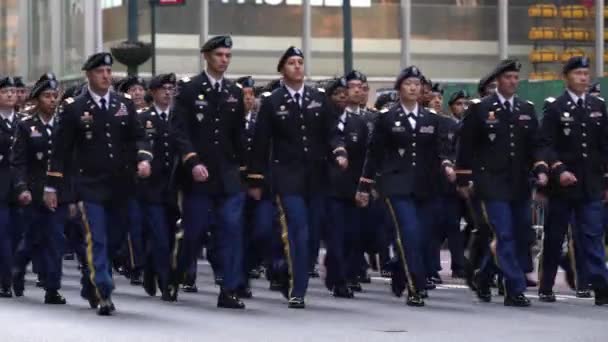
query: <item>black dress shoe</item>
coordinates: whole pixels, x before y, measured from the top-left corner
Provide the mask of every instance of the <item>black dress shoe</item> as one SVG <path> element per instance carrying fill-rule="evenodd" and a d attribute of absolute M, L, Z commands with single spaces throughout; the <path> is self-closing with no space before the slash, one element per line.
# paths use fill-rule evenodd
<path fill-rule="evenodd" d="M 424 299 L 428 298 L 429 297 L 428 292 L 427 290 L 421 290 L 420 292 L 420 296 Z"/>
<path fill-rule="evenodd" d="M 435 274 L 428 278 L 435 284 L 443 284 L 443 281 L 439 274 Z"/>
<path fill-rule="evenodd" d="M 232 293 L 222 290 L 219 295 L 218 298 L 217 307 L 220 308 L 239 309 L 243 309 L 245 308 L 245 304 L 240 300 L 236 294 Z"/>
<path fill-rule="evenodd" d="M 12 298 L 13 296 L 12 292 L 10 288 L 3 288 L 1 289 L 0 290 L 0 298 Z"/>
<path fill-rule="evenodd" d="M 599 306 L 608 305 L 608 288 L 603 288 L 605 289 L 597 289 L 593 292 L 595 292 L 595 305 Z"/>
<path fill-rule="evenodd" d="M 504 306 L 523 307 L 527 307 L 531 305 L 531 303 L 529 299 L 523 294 L 518 294 L 520 295 L 512 296 L 506 296 L 504 300 Z"/>
<path fill-rule="evenodd" d="M 274 281 L 270 281 L 269 288 L 270 291 L 281 291 L 282 287 L 281 283 L 277 281 L 273 280 Z"/>
<path fill-rule="evenodd" d="M 408 306 L 421 307 L 425 305 L 424 300 L 421 294 L 413 292 L 409 292 L 406 303 Z"/>
<path fill-rule="evenodd" d="M 131 274 L 130 280 L 130 284 L 134 286 L 141 286 L 143 283 L 143 281 L 140 273 L 137 272 L 136 274 L 135 272 Z"/>
<path fill-rule="evenodd" d="M 172 296 L 169 290 L 168 289 L 166 290 L 161 291 L 161 300 L 167 302 L 172 302 L 174 301 Z"/>
<path fill-rule="evenodd" d="M 299 309 L 304 309 L 305 307 L 305 303 L 304 298 L 300 297 L 292 297 L 291 299 L 290 297 L 288 304 L 288 308 Z"/>
<path fill-rule="evenodd" d="M 13 286 L 13 292 L 16 297 L 20 297 L 24 296 L 24 288 L 20 286 Z"/>
<path fill-rule="evenodd" d="M 436 289 L 436 286 L 434 282 L 429 278 L 426 279 L 425 289 L 428 290 L 432 290 Z"/>
<path fill-rule="evenodd" d="M 502 281 L 497 283 L 498 295 L 501 296 L 505 296 L 505 287 L 503 282 Z"/>
<path fill-rule="evenodd" d="M 44 302 L 44 304 L 50 304 L 61 305 L 66 304 L 66 299 L 57 291 L 47 291 L 45 295 Z"/>
<path fill-rule="evenodd" d="M 196 284 L 186 284 L 182 285 L 182 291 L 186 292 L 187 293 L 196 293 L 198 292 L 198 288 L 197 288 Z"/>
<path fill-rule="evenodd" d="M 150 296 L 155 296 L 157 292 L 157 282 L 155 278 L 155 273 L 151 271 L 144 271 L 143 280 L 143 286 L 146 293 Z"/>
<path fill-rule="evenodd" d="M 592 298 L 592 295 L 590 290 L 586 289 L 584 290 L 577 290 L 576 293 L 576 297 L 579 298 Z"/>
<path fill-rule="evenodd" d="M 391 272 L 387 270 L 383 270 L 380 272 L 380 276 L 383 278 L 391 278 Z"/>
<path fill-rule="evenodd" d="M 247 286 L 242 286 L 237 289 L 237 296 L 240 298 L 244 298 L 248 299 L 253 298 L 252 290 L 251 287 Z"/>
<path fill-rule="evenodd" d="M 102 316 L 110 316 L 113 310 L 112 311 L 112 307 L 111 302 L 110 302 L 106 300 L 101 300 L 103 301 L 100 301 L 97 307 L 97 315 Z"/>
<path fill-rule="evenodd" d="M 216 276 L 215 279 L 215 285 L 220 286 L 220 287 L 223 286 L 223 277 L 219 276 Z"/>
<path fill-rule="evenodd" d="M 549 303 L 556 302 L 556 297 L 554 292 L 552 291 L 539 291 L 539 301 Z"/>
<path fill-rule="evenodd" d="M 332 295 L 337 298 L 354 298 L 354 294 L 352 290 L 347 286 L 335 286 L 332 292 Z"/>
<path fill-rule="evenodd" d="M 348 288 L 353 292 L 361 292 L 363 291 L 362 287 L 360 283 L 348 283 Z"/>
<path fill-rule="evenodd" d="M 261 277 L 261 273 L 259 269 L 257 268 L 253 268 L 255 269 L 250 270 L 248 276 L 251 279 L 259 279 Z"/>
<path fill-rule="evenodd" d="M 478 286 L 476 292 L 477 297 L 483 302 L 487 303 L 491 302 L 492 296 L 491 290 L 490 287 L 486 286 Z"/>

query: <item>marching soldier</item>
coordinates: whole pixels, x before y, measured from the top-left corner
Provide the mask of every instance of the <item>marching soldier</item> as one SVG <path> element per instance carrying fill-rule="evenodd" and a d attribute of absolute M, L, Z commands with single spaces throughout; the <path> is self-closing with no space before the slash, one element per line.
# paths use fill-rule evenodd
<path fill-rule="evenodd" d="M 280 59 L 277 69 L 283 76 L 283 86 L 270 93 L 264 93 L 255 131 L 253 156 L 248 176 L 250 184 L 250 196 L 259 200 L 262 196 L 262 186 L 267 177 L 274 193 L 281 227 L 281 234 L 287 267 L 281 274 L 288 274 L 289 279 L 283 282 L 283 294 L 289 301 L 289 308 L 304 308 L 309 276 L 309 215 L 314 216 L 321 203 L 314 203 L 325 195 L 327 177 L 326 172 L 327 163 L 338 163 L 344 170 L 348 164 L 346 152 L 340 139 L 331 135 L 332 121 L 332 114 L 323 92 L 304 85 L 304 65 L 302 50 L 290 46 Z"/>
<path fill-rule="evenodd" d="M 440 114 L 443 113 L 443 100 L 444 90 L 440 83 L 434 83 L 432 86 L 429 96 L 429 99 L 428 108 L 433 109 L 436 113 Z"/>
<path fill-rule="evenodd" d="M 20 112 L 25 110 L 27 101 L 28 99 L 28 90 L 24 82 L 23 81 L 22 77 L 18 76 L 13 77 L 15 85 L 17 101 L 15 107 L 15 111 Z"/>
<path fill-rule="evenodd" d="M 148 105 L 145 99 L 146 94 L 147 90 L 145 80 L 138 76 L 129 76 L 121 81 L 118 91 L 119 91 L 130 96 L 137 110 L 145 109 Z"/>
<path fill-rule="evenodd" d="M 77 165 L 77 171 L 74 177 L 76 195 L 80 201 L 79 205 L 85 230 L 88 249 L 88 272 L 95 289 L 88 298 L 91 307 L 97 307 L 98 315 L 110 315 L 115 309 L 111 296 L 114 286 L 111 273 L 111 261 L 125 236 L 124 227 L 120 224 L 126 207 L 124 184 L 128 184 L 131 178 L 133 145 L 138 144 L 137 173 L 139 177 L 145 178 L 150 175 L 150 161 L 153 156 L 144 140 L 144 132 L 139 123 L 132 101 L 110 90 L 113 59 L 109 53 L 102 52 L 90 56 L 82 68 L 86 73 L 88 81 L 87 89 L 75 98 L 67 98 L 60 109 L 57 117 L 56 132 L 49 164 L 48 177 L 44 197 L 45 204 L 52 210 L 57 210 L 58 200 L 62 195 L 61 191 L 67 181 L 64 174 L 70 171 L 70 165 Z"/>
<path fill-rule="evenodd" d="M 386 196 L 385 200 L 392 224 L 395 230 L 397 253 L 400 260 L 404 278 L 407 278 L 408 289 L 407 306 L 424 306 L 425 289 L 426 285 L 425 277 L 426 273 L 422 257 L 427 248 L 422 244 L 427 240 L 425 233 L 431 228 L 428 221 L 432 214 L 430 208 L 437 193 L 437 179 L 442 176 L 455 177 L 450 161 L 444 158 L 442 138 L 439 133 L 439 117 L 418 104 L 422 93 L 422 73 L 416 66 L 410 66 L 403 70 L 397 77 L 394 88 L 399 92 L 400 99 L 398 103 L 380 115 L 375 125 L 369 148 L 368 156 L 360 182 L 357 199 L 364 207 L 369 201 L 369 195 L 376 173 L 380 174 L 379 192 Z"/>
<path fill-rule="evenodd" d="M 538 185 L 543 186 L 547 183 L 547 164 L 542 161 L 540 144 L 536 134 L 538 125 L 533 105 L 515 96 L 519 80 L 520 63 L 515 60 L 504 60 L 497 67 L 494 73 L 497 81 L 497 89 L 495 94 L 479 100 L 473 100 L 463 121 L 459 137 L 459 149 L 457 158 L 458 190 L 466 200 L 474 190 L 475 195 L 481 202 L 482 210 L 493 228 L 496 238 L 496 259 L 506 281 L 506 294 L 503 305 L 510 306 L 529 306 L 530 302 L 524 294 L 526 287 L 526 280 L 524 269 L 526 262 L 519 251 L 520 246 L 528 246 L 528 238 L 531 225 L 530 208 L 531 191 L 530 174 L 533 170 Z M 491 263 L 489 249 L 478 274 L 477 285 L 477 295 L 484 302 L 491 301 L 490 283 L 492 274 L 490 270 Z"/>
<path fill-rule="evenodd" d="M 606 199 L 607 194 L 608 166 L 608 120 L 605 103 L 602 99 L 586 94 L 590 76 L 589 61 L 587 57 L 573 57 L 564 65 L 563 74 L 566 81 L 566 92 L 557 98 L 547 106 L 541 129 L 546 159 L 551 169 L 551 180 L 549 184 L 549 206 L 546 223 L 547 235 L 543 244 L 543 250 L 540 293 L 545 301 L 555 301 L 552 288 L 557 267 L 553 263 L 559 262 L 562 242 L 570 222 L 580 237 L 576 241 L 581 243 L 576 247 L 587 266 L 585 271 L 595 293 L 595 305 L 608 305 L 608 274 L 603 239 L 602 214 L 602 199 Z"/>
<path fill-rule="evenodd" d="M 244 165 L 241 140 L 243 128 L 243 98 L 241 89 L 234 83 L 224 78 L 232 56 L 232 39 L 228 36 L 218 36 L 207 41 L 201 49 L 207 64 L 207 69 L 195 77 L 182 79 L 176 98 L 172 120 L 178 139 L 178 150 L 186 171 L 184 177 L 183 223 L 184 229 L 184 250 L 182 264 L 184 270 L 197 260 L 198 252 L 198 240 L 209 230 L 210 220 L 209 210 L 213 210 L 218 223 L 217 233 L 221 270 L 223 281 L 217 303 L 218 307 L 238 309 L 244 309 L 245 305 L 239 298 L 236 292 L 239 286 L 244 283 L 243 274 L 243 236 L 242 215 L 245 197 L 240 180 L 239 168 Z"/>
<path fill-rule="evenodd" d="M 54 121 L 54 113 L 57 105 L 58 95 L 58 83 L 53 74 L 44 74 L 32 89 L 30 97 L 35 103 L 35 112 L 17 124 L 16 137 L 11 156 L 11 165 L 16 179 L 15 187 L 19 204 L 25 207 L 27 219 L 27 223 L 23 238 L 14 256 L 13 287 L 16 296 L 23 296 L 26 267 L 30 259 L 38 255 L 38 272 L 44 272 L 45 296 L 44 304 L 65 304 L 66 302 L 59 292 L 61 282 L 64 241 L 63 233 L 64 229 L 64 224 L 55 224 L 61 219 L 53 216 L 59 216 L 60 212 L 52 212 L 43 204 L 43 190 L 46 178 L 48 159 L 53 139 L 52 133 Z"/>
<path fill-rule="evenodd" d="M 327 230 L 327 247 L 326 264 L 327 268 L 326 285 L 335 297 L 353 298 L 353 287 L 360 291 L 361 287 L 358 280 L 362 251 L 360 239 L 362 235 L 361 228 L 363 211 L 356 205 L 355 196 L 366 155 L 369 135 L 367 124 L 361 115 L 350 111 L 354 109 L 360 111 L 359 105 L 344 107 L 334 104 L 337 118 L 334 129 L 344 142 L 349 159 L 348 168 L 344 169 L 336 164 L 329 164 L 330 192 L 328 202 L 328 223 L 331 228 Z M 349 102 L 353 102 L 353 93 L 350 89 L 359 88 L 358 85 L 348 84 L 346 79 L 340 77 L 329 90 L 330 97 L 335 88 L 349 87 Z M 349 76 L 351 81 L 356 79 Z"/>
<path fill-rule="evenodd" d="M 588 90 L 588 94 L 593 96 L 600 97 L 601 95 L 601 86 L 599 82 L 595 82 L 590 86 Z"/>
<path fill-rule="evenodd" d="M 171 182 L 178 158 L 174 136 L 168 127 L 171 114 L 171 106 L 176 84 L 176 79 L 173 73 L 157 75 L 150 82 L 149 86 L 153 101 L 151 107 L 138 113 L 139 120 L 144 129 L 155 157 L 151 162 L 152 172 L 150 177 L 137 181 L 137 197 L 141 207 L 141 211 L 150 246 L 147 250 L 151 255 L 145 259 L 150 261 L 152 265 L 146 265 L 146 271 L 150 271 L 158 278 L 161 294 L 161 301 L 175 301 L 177 297 L 177 287 L 171 289 L 170 277 L 171 263 L 176 263 L 171 254 L 171 234 L 173 230 L 170 222 L 174 221 L 173 216 L 177 206 L 177 197 L 171 186 Z M 145 286 L 155 286 L 155 281 L 147 281 Z M 154 292 L 146 288 L 149 294 Z"/>
<path fill-rule="evenodd" d="M 13 145 L 15 128 L 18 120 L 17 115 L 14 109 L 17 101 L 14 79 L 10 77 L 4 77 L 0 79 L 0 189 L 0 298 L 8 298 L 12 297 L 11 283 L 12 275 L 12 264 L 13 252 L 15 249 L 14 223 L 18 220 L 16 217 L 17 213 L 14 209 L 13 192 L 13 179 L 10 168 L 10 151 Z"/>

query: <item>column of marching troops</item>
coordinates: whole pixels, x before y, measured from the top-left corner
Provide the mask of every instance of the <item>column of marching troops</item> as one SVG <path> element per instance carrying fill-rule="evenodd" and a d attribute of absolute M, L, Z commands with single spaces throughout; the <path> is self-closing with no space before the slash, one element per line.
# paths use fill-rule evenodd
<path fill-rule="evenodd" d="M 0 79 L 0 297 L 24 296 L 26 268 L 31 260 L 48 304 L 66 304 L 61 294 L 62 260 L 68 249 L 77 255 L 81 272 L 81 295 L 100 316 L 113 313 L 113 273 L 123 273 L 153 297 L 159 289 L 162 301 L 175 302 L 179 291 L 196 292 L 197 261 L 204 244 L 219 288 L 218 307 L 244 309 L 242 298 L 252 298 L 249 280 L 263 269 L 272 290 L 282 293 L 291 308 L 304 308 L 309 277 L 319 277 L 317 266 L 321 239 L 325 244 L 325 284 L 334 297 L 351 298 L 369 281 L 368 262 L 391 279 L 391 291 L 411 306 L 423 306 L 431 290 L 441 283 L 440 247 L 447 238 L 452 258 L 452 278 L 464 278 L 481 302 L 491 302 L 493 286 L 497 286 L 507 306 L 530 306 L 524 292 L 535 283 L 528 276 L 534 269 L 530 250 L 534 241 L 532 201 L 544 203 L 545 213 L 542 249 L 539 265 L 539 301 L 555 302 L 553 287 L 559 265 L 565 269 L 568 283 L 581 298 L 595 296 L 596 305 L 608 305 L 608 277 L 604 246 L 603 202 L 608 188 L 608 122 L 604 100 L 589 91 L 589 61 L 575 56 L 562 67 L 566 91 L 557 98 L 547 98 L 540 124 L 533 104 L 516 97 L 520 65 L 516 60 L 504 60 L 480 82 L 478 99 L 470 99 L 462 89 L 449 97 L 449 110 L 442 110 L 442 87 L 429 81 L 416 66 L 407 67 L 398 74 L 393 92 L 379 95 L 374 109 L 366 107 L 369 90 L 366 77 L 357 70 L 331 80 L 318 89 L 304 84 L 303 53 L 290 46 L 277 63 L 281 78 L 260 88 L 250 76 L 234 82 L 223 77 L 232 58 L 232 38 L 218 35 L 200 48 L 208 66 L 200 74 L 177 81 L 174 74 L 157 75 L 148 84 L 134 75 L 112 84 L 112 56 L 106 52 L 92 55 L 83 66 L 88 82 L 62 92 L 54 74 L 43 75 L 34 85 L 24 106 L 24 84 L 8 76 Z M 461 231 L 461 218 L 467 221 L 465 232 Z"/>

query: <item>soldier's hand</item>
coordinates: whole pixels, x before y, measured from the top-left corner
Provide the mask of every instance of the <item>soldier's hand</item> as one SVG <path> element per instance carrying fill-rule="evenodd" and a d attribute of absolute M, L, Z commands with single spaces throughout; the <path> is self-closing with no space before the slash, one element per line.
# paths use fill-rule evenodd
<path fill-rule="evenodd" d="M 577 179 L 574 174 L 568 171 L 565 171 L 560 174 L 559 181 L 561 186 L 565 187 L 570 186 L 576 183 L 577 183 Z"/>
<path fill-rule="evenodd" d="M 32 201 L 32 197 L 31 192 L 26 190 L 26 191 L 21 192 L 18 197 L 18 201 L 20 205 L 25 206 L 29 205 Z"/>
<path fill-rule="evenodd" d="M 452 166 L 447 166 L 444 168 L 447 179 L 450 183 L 454 183 L 456 180 L 456 174 Z"/>
<path fill-rule="evenodd" d="M 357 192 L 355 196 L 355 201 L 357 205 L 358 206 L 364 208 L 362 207 L 367 207 L 369 203 L 369 193 L 361 192 Z"/>
<path fill-rule="evenodd" d="M 347 158 L 342 156 L 340 156 L 336 158 L 336 161 L 341 170 L 346 170 L 348 167 L 349 163 Z"/>
<path fill-rule="evenodd" d="M 199 165 L 194 166 L 192 170 L 192 175 L 195 182 L 206 182 L 209 176 L 207 168 L 203 165 L 201 164 L 197 164 Z"/>
<path fill-rule="evenodd" d="M 72 219 L 76 217 L 78 213 L 78 210 L 77 205 L 72 203 L 73 204 L 69 204 L 68 209 L 68 215 L 70 219 Z"/>
<path fill-rule="evenodd" d="M 149 162 L 147 161 L 142 161 L 138 163 L 138 168 L 137 175 L 141 178 L 148 178 L 151 174 L 151 167 Z"/>
<path fill-rule="evenodd" d="M 46 191 L 45 190 L 43 197 L 43 198 L 45 205 L 50 209 L 48 210 L 54 211 L 57 207 L 58 203 L 57 196 L 56 192 Z"/>
<path fill-rule="evenodd" d="M 248 191 L 248 195 L 253 199 L 257 201 L 261 200 L 262 196 L 262 189 L 260 188 L 249 188 Z"/>
<path fill-rule="evenodd" d="M 548 178 L 547 174 L 543 172 L 538 174 L 536 182 L 537 185 L 542 187 L 546 186 L 548 182 Z"/>

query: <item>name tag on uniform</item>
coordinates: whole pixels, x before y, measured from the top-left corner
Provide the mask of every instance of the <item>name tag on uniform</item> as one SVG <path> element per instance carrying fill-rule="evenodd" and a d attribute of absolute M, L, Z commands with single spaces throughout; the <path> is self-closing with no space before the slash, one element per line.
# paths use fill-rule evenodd
<path fill-rule="evenodd" d="M 117 113 L 113 116 L 127 116 L 128 114 L 126 107 L 122 102 L 120 108 Z"/>
<path fill-rule="evenodd" d="M 528 115 L 520 115 L 519 118 L 519 120 L 532 120 L 532 118 Z"/>
<path fill-rule="evenodd" d="M 227 100 L 227 103 L 235 103 L 239 101 L 231 94 Z"/>
<path fill-rule="evenodd" d="M 600 112 L 593 112 L 588 115 L 592 118 L 602 117 L 603 114 Z"/>
<path fill-rule="evenodd" d="M 405 132 L 405 127 L 401 126 L 393 126 L 392 129 L 393 132 Z"/>
<path fill-rule="evenodd" d="M 434 126 L 422 126 L 419 132 L 423 134 L 433 134 L 434 132 Z"/>
<path fill-rule="evenodd" d="M 281 105 L 278 111 L 277 111 L 274 113 L 278 116 L 284 116 L 289 114 L 289 111 L 285 109 L 287 108 L 285 106 Z"/>
<path fill-rule="evenodd" d="M 321 108 L 319 107 L 321 107 L 321 103 L 317 102 L 313 100 L 307 107 L 307 109 Z"/>
<path fill-rule="evenodd" d="M 205 100 L 196 100 L 195 103 L 195 105 L 200 106 L 207 106 L 208 104 L 209 103 Z"/>

